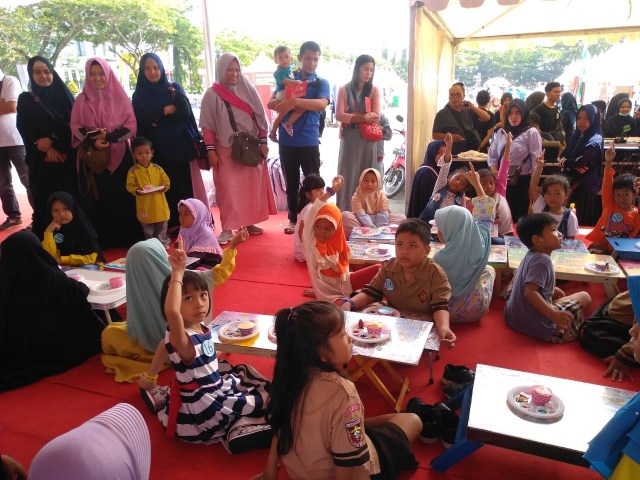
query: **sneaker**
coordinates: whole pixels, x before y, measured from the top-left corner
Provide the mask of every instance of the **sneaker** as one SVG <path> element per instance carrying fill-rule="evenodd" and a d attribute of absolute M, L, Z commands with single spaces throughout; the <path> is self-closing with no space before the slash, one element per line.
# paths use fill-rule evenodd
<path fill-rule="evenodd" d="M 227 244 L 231 239 L 233 236 L 233 234 L 231 230 L 223 230 L 220 236 L 217 237 L 218 243 L 221 245 Z"/>
<path fill-rule="evenodd" d="M 259 235 L 263 233 L 264 231 L 263 229 L 254 225 L 251 225 L 246 227 L 247 230 L 250 235 Z"/>
<path fill-rule="evenodd" d="M 461 384 L 454 384 L 448 385 L 443 389 L 444 395 L 447 400 L 447 404 L 451 410 L 457 410 L 462 407 L 463 395 L 463 391 L 469 387 L 473 387 L 473 382 L 466 382 Z"/>
<path fill-rule="evenodd" d="M 295 230 L 296 224 L 292 222 L 290 222 L 284 229 L 284 233 L 287 234 L 294 234 Z"/>
<path fill-rule="evenodd" d="M 293 126 L 290 125 L 286 123 L 283 123 L 282 125 L 287 134 L 292 137 L 294 136 L 294 133 Z"/>
<path fill-rule="evenodd" d="M 169 393 L 169 386 L 158 386 L 151 389 L 146 390 L 141 388 L 140 391 L 141 396 L 147 406 L 152 413 L 156 413 L 162 410 L 166 405 Z"/>
<path fill-rule="evenodd" d="M 0 231 L 8 230 L 9 229 L 22 225 L 22 221 L 21 218 L 7 218 L 4 223 L 0 224 Z"/>
<path fill-rule="evenodd" d="M 233 454 L 245 452 L 251 450 L 270 447 L 273 434 L 271 426 L 265 422 L 264 418 L 242 417 L 235 422 L 229 430 L 226 439 L 225 446 L 228 451 Z"/>
<path fill-rule="evenodd" d="M 431 444 L 435 443 L 438 437 L 438 432 L 434 407 L 431 405 L 425 404 L 419 397 L 414 397 L 409 400 L 407 404 L 406 411 L 409 413 L 415 413 L 422 420 L 423 428 L 419 436 L 420 442 L 427 444 Z"/>
<path fill-rule="evenodd" d="M 442 443 L 445 448 L 450 448 L 455 442 L 458 424 L 459 424 L 459 418 L 457 414 L 449 409 L 449 407 L 443 403 L 437 403 L 433 406 L 438 432 Z"/>
<path fill-rule="evenodd" d="M 459 366 L 448 364 L 445 367 L 442 379 L 442 383 L 446 385 L 465 383 L 468 382 L 473 382 L 475 377 L 475 372 L 471 370 L 465 366 Z"/>

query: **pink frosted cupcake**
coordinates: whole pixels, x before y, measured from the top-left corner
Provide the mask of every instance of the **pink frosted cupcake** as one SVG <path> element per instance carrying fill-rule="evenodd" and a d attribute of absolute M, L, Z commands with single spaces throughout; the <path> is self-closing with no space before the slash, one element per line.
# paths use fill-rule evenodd
<path fill-rule="evenodd" d="M 531 387 L 532 401 L 537 405 L 542 406 L 546 405 L 551 399 L 553 394 L 551 390 L 547 387 L 543 385 L 535 385 Z"/>
<path fill-rule="evenodd" d="M 111 289 L 114 289 L 122 287 L 124 285 L 124 281 L 122 277 L 111 277 L 109 280 L 109 285 Z"/>

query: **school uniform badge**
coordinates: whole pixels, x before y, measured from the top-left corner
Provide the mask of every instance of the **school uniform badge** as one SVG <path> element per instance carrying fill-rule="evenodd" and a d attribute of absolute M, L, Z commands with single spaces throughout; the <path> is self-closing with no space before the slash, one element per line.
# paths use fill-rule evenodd
<path fill-rule="evenodd" d="M 347 433 L 348 439 L 350 443 L 353 447 L 358 448 L 362 447 L 365 443 L 364 436 L 362 429 L 362 420 L 363 419 L 359 418 L 351 422 L 346 423 L 345 426 Z"/>
<path fill-rule="evenodd" d="M 394 290 L 395 286 L 392 280 L 388 278 L 384 280 L 384 289 L 391 291 Z"/>
<path fill-rule="evenodd" d="M 423 290 L 423 291 L 419 293 L 418 297 L 420 301 L 424 303 L 427 299 L 428 297 L 427 293 Z"/>
<path fill-rule="evenodd" d="M 58 244 L 62 244 L 64 241 L 64 235 L 60 232 L 58 232 L 53 235 L 54 242 Z"/>

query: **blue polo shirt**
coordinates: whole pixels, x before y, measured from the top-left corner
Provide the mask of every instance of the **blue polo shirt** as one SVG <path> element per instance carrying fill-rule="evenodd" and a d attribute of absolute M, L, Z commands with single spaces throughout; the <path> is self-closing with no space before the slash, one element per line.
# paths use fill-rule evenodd
<path fill-rule="evenodd" d="M 319 131 L 320 111 L 307 111 L 293 124 L 294 136 L 292 137 L 280 126 L 278 134 L 279 144 L 283 146 L 300 147 L 319 146 Z M 323 98 L 330 99 L 330 86 L 328 81 L 319 77 L 315 73 L 306 77 L 307 87 L 307 92 L 305 96 L 300 98 L 311 99 L 318 99 Z M 301 76 L 300 71 L 294 71 L 294 79 L 301 80 Z M 292 112 L 285 115 L 285 121 L 287 121 Z"/>

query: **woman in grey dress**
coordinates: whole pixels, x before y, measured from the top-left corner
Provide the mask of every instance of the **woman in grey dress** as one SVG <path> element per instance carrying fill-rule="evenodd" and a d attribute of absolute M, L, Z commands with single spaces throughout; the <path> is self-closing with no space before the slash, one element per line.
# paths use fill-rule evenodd
<path fill-rule="evenodd" d="M 378 122 L 380 117 L 380 93 L 378 88 L 373 85 L 375 66 L 375 60 L 370 55 L 361 55 L 356 60 L 351 81 L 339 89 L 337 98 L 336 115 L 337 120 L 341 122 L 341 141 L 338 162 L 338 174 L 344 176 L 344 186 L 338 194 L 336 203 L 342 211 L 351 210 L 351 198 L 358 184 L 361 173 L 367 168 L 375 167 L 383 178 L 383 160 L 378 161 L 377 152 L 377 142 L 366 140 L 361 136 L 358 124 L 362 122 L 367 123 Z"/>

